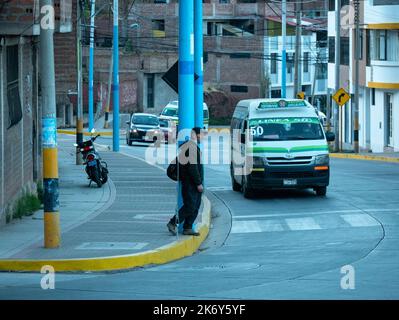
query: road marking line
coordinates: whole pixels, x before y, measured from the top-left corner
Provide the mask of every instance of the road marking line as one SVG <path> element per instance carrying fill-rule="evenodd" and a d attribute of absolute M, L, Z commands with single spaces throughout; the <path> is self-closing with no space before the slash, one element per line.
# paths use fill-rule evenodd
<path fill-rule="evenodd" d="M 285 221 L 290 229 L 293 230 L 312 230 L 321 229 L 320 225 L 312 218 L 310 217 L 305 217 L 303 218 L 295 218 L 285 219 Z"/>
<path fill-rule="evenodd" d="M 354 227 L 361 227 L 374 226 L 378 226 L 379 224 L 375 219 L 368 215 L 364 214 L 348 214 L 346 215 L 340 215 L 340 217 L 346 221 L 349 224 Z"/>
<path fill-rule="evenodd" d="M 262 230 L 259 225 L 257 220 L 253 221 L 241 221 L 238 223 L 233 223 L 231 231 L 231 233 L 249 233 L 262 232 Z"/>

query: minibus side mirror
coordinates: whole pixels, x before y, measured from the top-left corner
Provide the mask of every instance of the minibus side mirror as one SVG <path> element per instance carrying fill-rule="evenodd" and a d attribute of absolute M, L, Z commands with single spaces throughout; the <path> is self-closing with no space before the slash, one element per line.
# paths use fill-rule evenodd
<path fill-rule="evenodd" d="M 241 143 L 244 144 L 245 144 L 245 133 L 241 133 L 240 138 Z"/>
<path fill-rule="evenodd" d="M 335 134 L 332 132 L 326 132 L 326 140 L 329 142 L 331 142 L 335 140 Z"/>
<path fill-rule="evenodd" d="M 130 121 L 126 121 L 126 124 L 129 125 L 130 123 Z"/>

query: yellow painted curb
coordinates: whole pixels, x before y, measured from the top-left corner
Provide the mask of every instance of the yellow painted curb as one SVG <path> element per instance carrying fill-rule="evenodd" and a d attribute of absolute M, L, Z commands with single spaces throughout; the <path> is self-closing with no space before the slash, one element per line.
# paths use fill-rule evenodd
<path fill-rule="evenodd" d="M 223 127 L 219 128 L 215 127 L 209 127 L 208 130 L 208 134 L 215 133 L 230 133 L 230 128 L 228 127 Z"/>
<path fill-rule="evenodd" d="M 199 237 L 179 235 L 180 238 L 172 243 L 156 249 L 147 251 L 141 253 L 126 255 L 92 258 L 70 259 L 40 260 L 4 259 L 0 260 L 0 271 L 33 271 L 40 272 L 42 267 L 46 265 L 52 266 L 56 272 L 69 272 L 73 271 L 77 272 L 88 271 L 105 271 L 129 269 L 136 267 L 140 267 L 152 264 L 162 264 L 188 256 L 190 256 L 195 253 L 207 236 L 209 232 L 211 212 L 211 207 L 209 199 L 204 196 L 203 199 L 204 204 L 202 215 L 202 222 L 198 225 Z"/>
<path fill-rule="evenodd" d="M 330 157 L 335 158 L 351 159 L 364 160 L 368 160 L 379 161 L 395 163 L 399 163 L 399 158 L 388 157 L 376 156 L 361 155 L 355 154 L 350 154 L 334 153 L 330 153 Z"/>
<path fill-rule="evenodd" d="M 62 134 L 76 135 L 76 131 L 75 130 L 71 130 L 59 129 L 58 128 L 57 133 Z M 113 134 L 113 132 L 111 131 L 105 131 L 103 132 L 96 132 L 96 134 L 100 134 L 102 136 L 112 136 Z M 89 132 L 83 132 L 83 135 L 86 136 L 90 136 L 93 135 Z"/>

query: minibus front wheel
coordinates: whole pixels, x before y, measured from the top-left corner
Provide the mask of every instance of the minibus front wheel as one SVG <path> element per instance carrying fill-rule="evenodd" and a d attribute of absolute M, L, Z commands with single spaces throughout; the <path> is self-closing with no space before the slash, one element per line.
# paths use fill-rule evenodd
<path fill-rule="evenodd" d="M 242 192 L 243 192 L 244 197 L 249 199 L 254 198 L 255 194 L 254 195 L 254 190 L 251 186 L 249 181 L 248 180 L 248 176 L 243 176 Z"/>
<path fill-rule="evenodd" d="M 325 186 L 323 187 L 315 187 L 314 189 L 316 193 L 317 196 L 325 196 L 327 192 L 327 187 Z"/>

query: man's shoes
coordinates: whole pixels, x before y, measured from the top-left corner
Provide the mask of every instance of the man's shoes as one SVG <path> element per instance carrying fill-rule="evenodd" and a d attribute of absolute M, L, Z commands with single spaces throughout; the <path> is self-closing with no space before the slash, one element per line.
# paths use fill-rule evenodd
<path fill-rule="evenodd" d="M 172 233 L 175 237 L 177 234 L 176 229 L 176 225 L 170 222 L 168 222 L 167 227 L 170 233 Z"/>
<path fill-rule="evenodd" d="M 183 235 L 199 236 L 201 234 L 198 232 L 196 232 L 192 229 L 184 229 L 183 231 Z"/>

